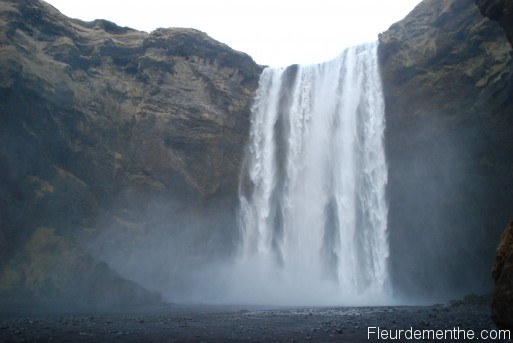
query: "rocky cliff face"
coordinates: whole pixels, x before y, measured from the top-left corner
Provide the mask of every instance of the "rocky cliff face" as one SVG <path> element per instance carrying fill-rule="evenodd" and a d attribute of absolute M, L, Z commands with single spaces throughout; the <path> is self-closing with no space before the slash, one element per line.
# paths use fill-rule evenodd
<path fill-rule="evenodd" d="M 413 298 L 440 299 L 444 297 L 461 296 L 462 292 L 481 292 L 490 290 L 489 270 L 501 229 L 511 216 L 513 186 L 511 176 L 513 141 L 511 134 L 513 127 L 513 70 L 510 45 L 498 24 L 482 16 L 473 0 L 425 0 L 409 15 L 380 36 L 380 57 L 385 92 L 387 129 L 386 141 L 389 169 L 389 182 L 388 187 L 390 206 L 389 221 L 391 255 L 390 259 L 394 282 L 398 292 Z"/>
<path fill-rule="evenodd" d="M 505 31 L 507 35 L 508 39 L 513 47 L 513 3 L 508 0 L 476 0 L 476 4 L 477 4 L 481 12 L 484 16 L 488 17 L 493 20 L 498 21 L 501 26 Z"/>
<path fill-rule="evenodd" d="M 513 221 L 506 229 L 497 248 L 495 263 L 493 267 L 492 274 L 495 283 L 495 287 L 492 298 L 492 303 L 493 319 L 499 327 L 511 330 L 513 329 L 513 273 L 511 269 L 513 261 Z M 475 0 L 482 14 L 487 17 L 498 22 L 505 31 L 509 41 L 513 47 L 513 2 L 504 0 Z"/>
<path fill-rule="evenodd" d="M 218 237 L 220 231 L 234 231 L 234 209 L 239 167 L 248 130 L 250 106 L 261 69 L 250 57 L 212 39 L 202 32 L 190 29 L 159 29 L 150 34 L 118 26 L 105 20 L 83 22 L 67 18 L 46 3 L 36 0 L 2 0 L 0 4 L 0 293 L 5 294 L 29 294 L 42 298 L 41 290 L 46 287 L 49 294 L 57 294 L 69 286 L 70 274 L 62 271 L 75 265 L 61 267 L 54 262 L 31 268 L 43 259 L 56 262 L 72 256 L 87 271 L 93 274 L 97 264 L 89 253 L 111 262 L 124 260 L 158 231 L 169 236 L 188 225 L 198 227 L 196 234 L 219 243 L 215 249 L 220 250 L 231 244 Z M 126 255 L 110 255 L 111 249 L 116 246 Z M 208 223 L 208 232 L 199 232 L 200 224 Z M 34 278 L 46 286 L 32 287 Z"/>

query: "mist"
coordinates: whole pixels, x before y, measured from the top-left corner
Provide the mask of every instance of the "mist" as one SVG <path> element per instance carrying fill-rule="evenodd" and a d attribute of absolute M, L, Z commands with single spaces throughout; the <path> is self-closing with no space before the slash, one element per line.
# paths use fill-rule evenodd
<path fill-rule="evenodd" d="M 143 210 L 137 210 L 136 221 L 121 217 L 129 212 L 134 219 L 134 213 L 127 209 L 121 209 L 119 215 L 101 224 L 101 233 L 86 244 L 88 251 L 97 258 L 106 262 L 124 277 L 135 281 L 150 290 L 159 292 L 169 302 L 210 302 L 214 294 L 210 294 L 220 281 L 219 267 L 231 259 L 236 250 L 237 233 L 235 204 L 228 199 L 217 199 L 206 201 L 176 200 L 172 195 L 164 199 L 146 201 L 152 204 Z"/>
<path fill-rule="evenodd" d="M 424 118 L 432 118 L 399 129 L 393 117 L 383 135 L 388 175 L 381 205 L 378 198 L 365 198 L 365 187 L 358 190 L 356 200 L 344 197 L 348 190 L 370 184 L 374 179 L 347 182 L 344 193 L 329 196 L 330 189 L 337 187 L 337 177 L 360 175 L 363 171 L 347 172 L 356 159 L 337 161 L 336 154 L 348 153 L 350 145 L 338 151 L 332 147 L 345 142 L 329 141 L 329 133 L 320 131 L 321 125 L 305 133 L 319 136 L 307 144 L 310 156 L 321 156 L 311 147 L 317 144 L 324 149 L 320 160 L 307 161 L 305 165 L 314 167 L 295 181 L 287 181 L 291 168 L 306 162 L 299 160 L 290 165 L 295 150 L 290 148 L 293 125 L 285 122 L 302 105 L 294 104 L 294 83 L 300 88 L 330 87 L 330 81 L 302 85 L 299 74 L 313 70 L 299 65 L 276 70 L 286 87 L 276 93 L 277 105 L 261 104 L 277 111 L 270 125 L 270 139 L 278 142 L 271 152 L 258 152 L 248 143 L 238 196 L 231 192 L 205 197 L 170 193 L 158 199 L 139 197 L 137 203 L 121 204 L 98 221 L 101 231 L 85 244 L 93 256 L 107 263 L 124 277 L 135 281 L 151 291 L 159 292 L 167 301 L 181 303 L 277 305 L 355 305 L 428 304 L 444 302 L 472 293 L 487 294 L 491 289 L 491 280 L 488 276 L 497 236 L 507 219 L 502 215 L 508 188 L 497 190 L 497 178 L 510 183 L 508 170 L 490 168 L 498 154 L 486 148 L 492 145 L 484 134 L 476 129 L 475 123 L 461 123 L 456 129 L 445 122 L 444 113 L 426 113 Z M 271 186 L 258 201 L 259 183 L 252 179 L 257 171 L 250 171 L 251 158 L 258 153 L 276 155 L 266 168 L 277 168 L 262 178 Z M 289 239 L 292 227 L 303 227 L 309 238 L 296 246 Z M 356 150 L 352 156 L 359 154 L 366 139 L 364 129 L 353 143 Z M 283 195 L 290 184 L 306 182 L 302 190 Z M 323 103 L 318 114 L 330 109 L 329 99 L 321 97 L 315 100 Z M 367 213 L 373 214 L 382 206 L 382 222 L 376 222 Z M 353 231 L 338 231 L 352 224 L 350 217 L 356 213 Z M 341 167 L 342 173 L 327 177 L 331 171 Z M 380 225 L 384 225 L 384 232 L 371 232 Z M 349 130 L 336 136 L 344 138 L 353 131 Z M 252 222 L 258 215 L 265 219 L 260 223 Z M 292 206 L 298 206 L 300 212 L 292 213 Z M 386 245 L 371 245 L 369 239 Z M 321 170 L 323 159 L 330 162 Z M 362 103 L 355 106 L 362 113 Z M 264 202 L 268 209 L 258 209 Z M 364 165 L 363 158 L 355 166 Z M 306 118 L 313 115 L 306 110 Z M 381 264 L 383 269 L 372 269 Z"/>
<path fill-rule="evenodd" d="M 491 291 L 492 283 L 489 274 L 494 257 L 495 246 L 501 231 L 507 220 L 503 210 L 507 195 L 507 188 L 497 189 L 495 185 L 496 180 L 502 180 L 504 185 L 511 184 L 509 172 L 491 167 L 494 163 L 486 157 L 494 159 L 495 153 L 485 149 L 491 144 L 483 134 L 471 127 L 459 127 L 456 131 L 435 120 L 407 129 L 401 137 L 388 135 L 387 146 L 390 170 L 390 179 L 387 187 L 390 209 L 389 224 L 391 256 L 390 261 L 395 294 L 406 302 L 444 302 L 472 293 L 487 294 Z M 441 114 L 431 114 L 431 118 L 441 118 Z M 405 135 L 415 137 L 414 141 Z"/>

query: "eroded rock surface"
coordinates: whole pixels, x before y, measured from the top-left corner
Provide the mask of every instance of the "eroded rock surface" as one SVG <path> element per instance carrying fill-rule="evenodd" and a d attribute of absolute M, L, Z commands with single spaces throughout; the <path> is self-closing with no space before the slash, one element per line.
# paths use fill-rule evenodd
<path fill-rule="evenodd" d="M 119 26 L 104 20 L 85 22 L 67 18 L 50 5 L 38 0 L 0 1 L 0 271 L 0 290 L 10 294 L 15 290 L 39 296 L 38 290 L 32 287 L 30 265 L 19 264 L 29 252 L 27 247 L 38 232 L 50 232 L 56 239 L 73 248 L 73 256 L 80 255 L 87 244 L 106 254 L 118 247 L 130 250 L 129 241 L 135 246 L 158 230 L 162 231 L 185 230 L 187 224 L 180 222 L 180 214 L 193 205 L 199 210 L 185 214 L 191 222 L 196 216 L 209 224 L 205 239 L 221 230 L 234 233 L 234 219 L 212 220 L 211 213 L 232 211 L 236 195 L 238 172 L 249 124 L 249 110 L 261 69 L 250 57 L 212 39 L 202 32 L 191 29 L 158 29 L 150 34 Z M 55 292 L 66 291 L 50 274 L 41 283 L 47 282 Z M 64 251 L 56 249 L 50 259 L 62 260 Z M 19 275 L 11 278 L 5 276 L 12 264 Z M 96 262 L 89 262 L 88 272 L 94 273 Z M 103 240 L 101 247 L 94 243 L 101 235 Z M 59 280 L 69 278 L 60 269 Z M 110 239 L 103 236 L 108 230 Z"/>
<path fill-rule="evenodd" d="M 498 326 L 502 328 L 512 330 L 513 328 L 513 241 L 513 222 L 511 222 L 505 230 L 502 236 L 501 240 L 497 249 L 495 262 L 492 270 L 492 274 L 495 284 L 495 288 L 492 299 L 492 317 Z"/>
<path fill-rule="evenodd" d="M 506 0 L 476 0 L 476 3 L 479 7 L 482 14 L 487 17 L 498 22 L 504 29 L 507 35 L 508 39 L 513 47 L 513 2 Z"/>
<path fill-rule="evenodd" d="M 513 184 L 511 176 L 513 149 L 513 105 L 512 50 L 499 24 L 482 16 L 473 0 L 424 0 L 403 20 L 395 24 L 380 36 L 380 56 L 385 94 L 387 131 L 385 139 L 389 168 L 388 192 L 390 205 L 389 218 L 391 265 L 393 279 L 399 294 L 409 295 L 412 299 L 454 297 L 473 292 L 481 293 L 491 289 L 489 270 L 501 229 L 511 216 Z"/>

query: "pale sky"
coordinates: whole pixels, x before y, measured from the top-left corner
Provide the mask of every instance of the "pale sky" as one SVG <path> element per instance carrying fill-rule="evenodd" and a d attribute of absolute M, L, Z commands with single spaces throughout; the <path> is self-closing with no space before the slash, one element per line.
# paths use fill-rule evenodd
<path fill-rule="evenodd" d="M 418 4 L 421 0 L 166 0 L 45 0 L 67 16 L 88 21 L 96 19 L 106 19 L 120 25 L 150 32 L 159 27 L 191 27 L 205 32 L 213 38 L 226 44 L 234 49 L 247 53 L 259 64 L 277 67 L 298 63 L 316 63 L 335 58 L 345 47 L 376 40 L 379 33 L 384 31 L 392 24 L 400 20 Z"/>

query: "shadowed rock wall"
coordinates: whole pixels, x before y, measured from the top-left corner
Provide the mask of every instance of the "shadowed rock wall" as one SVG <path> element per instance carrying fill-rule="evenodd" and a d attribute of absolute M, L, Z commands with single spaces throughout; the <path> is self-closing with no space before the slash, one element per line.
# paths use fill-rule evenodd
<path fill-rule="evenodd" d="M 513 2 L 506 0 L 477 0 L 475 1 L 483 15 L 493 20 L 498 21 L 501 26 L 505 31 L 509 41 L 513 46 Z"/>
<path fill-rule="evenodd" d="M 513 282 L 512 277 L 511 264 L 513 257 L 513 243 L 512 234 L 513 226 L 511 222 L 504 232 L 497 249 L 495 263 L 492 271 L 492 275 L 495 282 L 495 288 L 493 293 L 492 302 L 493 319 L 500 328 L 513 329 Z M 482 14 L 498 22 L 505 31 L 509 41 L 513 45 L 513 2 L 505 0 L 475 0 Z"/>
<path fill-rule="evenodd" d="M 492 288 L 489 273 L 494 251 L 502 229 L 511 216 L 513 184 L 511 174 L 513 143 L 511 132 L 513 125 L 513 93 L 511 47 L 498 24 L 482 16 L 473 0 L 425 0 L 403 20 L 395 24 L 380 36 L 380 57 L 385 93 L 387 126 L 386 145 L 389 168 L 389 197 L 390 261 L 396 292 L 410 299 L 424 299 L 438 301 L 471 292 L 488 292 Z"/>
<path fill-rule="evenodd" d="M 66 249 L 54 249 L 49 241 L 46 255 L 56 262 L 66 258 L 66 251 L 73 250 L 73 256 L 89 252 L 107 261 L 113 258 L 109 253 L 116 249 L 136 258 L 135 248 L 157 234 L 172 235 L 191 226 L 220 253 L 229 253 L 233 247 L 238 172 L 248 131 L 250 106 L 261 70 L 249 56 L 233 50 L 194 29 L 158 29 L 150 34 L 118 26 L 105 20 L 86 22 L 67 18 L 47 3 L 35 0 L 0 1 L 0 293 L 30 293 L 38 297 L 45 295 L 30 287 L 30 265 L 36 258 L 31 241 L 49 231 L 57 241 L 65 240 Z M 44 270 L 49 276 L 44 280 L 54 292 L 65 291 L 57 279 L 69 277 L 53 264 L 47 264 Z M 206 251 L 204 245 L 189 250 Z"/>

